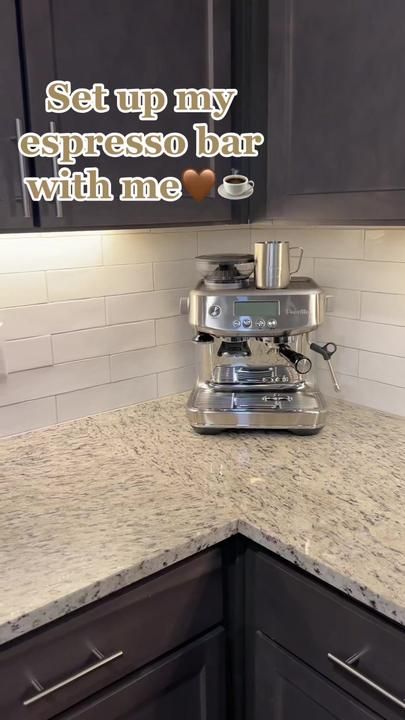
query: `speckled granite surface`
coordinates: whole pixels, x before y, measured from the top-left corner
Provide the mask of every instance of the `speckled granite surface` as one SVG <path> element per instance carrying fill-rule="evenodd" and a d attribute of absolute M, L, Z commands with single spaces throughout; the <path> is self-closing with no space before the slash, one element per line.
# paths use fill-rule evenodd
<path fill-rule="evenodd" d="M 0 441 L 0 643 L 7 641 L 188 556 L 239 531 L 397 621 L 405 625 L 405 421 L 340 402 L 333 403 L 327 426 L 319 436 L 303 438 L 281 433 L 234 433 L 202 437 L 191 432 L 184 415 L 184 396 L 177 396 L 6 440 Z"/>

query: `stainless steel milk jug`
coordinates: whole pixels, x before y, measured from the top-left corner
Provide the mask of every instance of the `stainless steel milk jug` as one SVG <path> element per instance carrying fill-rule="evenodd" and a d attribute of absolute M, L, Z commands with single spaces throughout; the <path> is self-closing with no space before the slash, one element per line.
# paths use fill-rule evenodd
<path fill-rule="evenodd" d="M 291 279 L 291 275 L 298 272 L 301 265 L 303 254 L 303 248 L 299 247 L 289 247 L 289 241 L 268 241 L 264 242 L 256 242 L 254 247 L 255 269 L 255 284 L 257 288 L 264 289 L 278 289 L 287 287 Z M 292 271 L 290 267 L 290 251 L 299 249 L 300 253 L 298 260 L 297 267 Z"/>

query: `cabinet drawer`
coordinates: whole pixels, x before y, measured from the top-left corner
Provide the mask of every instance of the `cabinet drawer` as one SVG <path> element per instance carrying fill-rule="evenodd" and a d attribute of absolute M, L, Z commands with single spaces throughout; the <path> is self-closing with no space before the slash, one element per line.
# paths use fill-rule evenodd
<path fill-rule="evenodd" d="M 207 635 L 191 643 L 139 672 L 135 673 L 64 714 L 60 720 L 127 720 L 131 718 L 138 720 L 223 720 L 226 712 L 225 690 L 226 686 L 225 669 L 224 632 L 223 628 L 218 628 Z"/>
<path fill-rule="evenodd" d="M 405 716 L 405 708 L 394 700 L 403 702 L 405 698 L 405 632 L 400 626 L 396 627 L 375 614 L 360 607 L 353 601 L 348 600 L 322 583 L 311 579 L 267 554 L 248 550 L 248 583 L 254 587 L 251 612 L 255 629 L 261 630 L 273 640 L 300 658 L 360 700 L 386 717 Z M 354 656 L 359 656 L 351 665 L 345 662 Z"/>
<path fill-rule="evenodd" d="M 220 550 L 214 549 L 188 560 L 93 605 L 0 649 L 0 717 L 9 720 L 46 720 L 122 677 L 220 623 L 223 615 L 222 596 L 222 567 Z M 48 694 L 29 704 L 24 704 L 39 692 L 33 684 L 46 689 L 61 685 Z"/>
<path fill-rule="evenodd" d="M 348 695 L 293 656 L 276 645 L 258 631 L 255 638 L 255 666 L 253 708 L 253 713 L 250 717 L 254 720 L 268 720 L 272 718 L 287 720 L 380 720 L 378 716 Z"/>

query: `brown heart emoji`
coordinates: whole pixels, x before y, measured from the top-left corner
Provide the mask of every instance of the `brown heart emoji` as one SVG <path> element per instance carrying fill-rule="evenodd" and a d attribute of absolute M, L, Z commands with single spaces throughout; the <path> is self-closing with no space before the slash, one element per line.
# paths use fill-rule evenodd
<path fill-rule="evenodd" d="M 182 177 L 182 181 L 183 185 L 188 192 L 197 202 L 201 202 L 208 195 L 216 180 L 216 174 L 210 169 L 207 168 L 201 171 L 197 171 L 193 169 L 188 169 L 183 172 Z"/>

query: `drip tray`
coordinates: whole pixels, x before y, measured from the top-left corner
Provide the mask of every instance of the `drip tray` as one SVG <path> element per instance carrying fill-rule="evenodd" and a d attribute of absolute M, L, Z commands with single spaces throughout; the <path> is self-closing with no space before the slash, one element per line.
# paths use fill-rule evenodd
<path fill-rule="evenodd" d="M 261 391 L 267 390 L 274 392 L 279 390 L 284 391 L 296 391 L 303 388 L 303 383 L 294 369 L 282 365 L 268 366 L 242 366 L 220 365 L 214 368 L 212 380 L 208 383 L 209 387 L 218 392 L 226 392 L 243 391 L 247 389 L 250 391 Z"/>
<path fill-rule="evenodd" d="M 246 392 L 216 392 L 206 385 L 197 385 L 192 392 L 187 403 L 187 415 L 193 427 L 208 432 L 217 430 L 236 429 L 270 429 L 305 430 L 312 433 L 323 426 L 326 413 L 326 405 L 321 393 L 314 388 L 304 385 L 303 391 L 295 392 Z"/>
<path fill-rule="evenodd" d="M 310 411 L 318 406 L 317 394 L 307 388 L 301 391 L 289 393 L 279 392 L 267 392 L 263 393 L 253 392 L 215 392 L 212 388 L 200 386 L 193 391 L 188 405 L 197 408 L 203 412 L 242 412 L 294 412 L 301 411 L 304 407 Z"/>
<path fill-rule="evenodd" d="M 235 394 L 232 399 L 232 409 L 241 411 L 264 410 L 286 410 L 290 409 L 289 406 L 293 401 L 293 395 L 272 393 L 270 394 L 260 396 L 255 394 L 237 395 Z"/>

